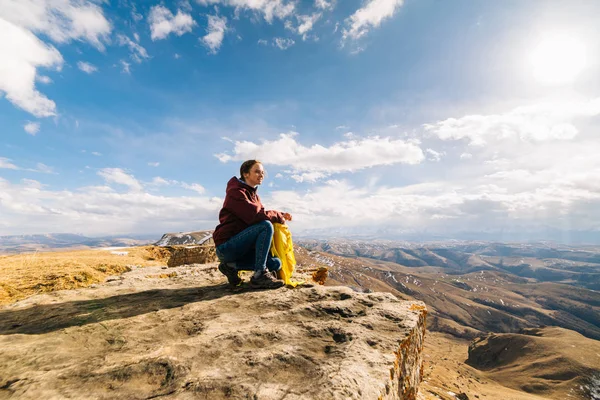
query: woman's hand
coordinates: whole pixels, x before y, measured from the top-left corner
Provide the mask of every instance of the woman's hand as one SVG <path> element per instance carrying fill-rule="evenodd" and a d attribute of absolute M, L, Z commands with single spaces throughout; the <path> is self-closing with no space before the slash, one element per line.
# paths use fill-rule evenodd
<path fill-rule="evenodd" d="M 283 213 L 283 218 L 288 221 L 292 221 L 292 215 L 288 213 Z"/>

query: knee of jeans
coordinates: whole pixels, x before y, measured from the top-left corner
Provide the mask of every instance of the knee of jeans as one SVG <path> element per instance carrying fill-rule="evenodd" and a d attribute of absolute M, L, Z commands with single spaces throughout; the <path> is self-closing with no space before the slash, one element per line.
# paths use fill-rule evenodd
<path fill-rule="evenodd" d="M 274 233 L 274 229 L 273 225 L 270 221 L 266 220 L 258 223 L 264 229 L 268 231 L 272 234 Z"/>
<path fill-rule="evenodd" d="M 280 259 L 276 257 L 272 257 L 267 260 L 267 269 L 270 271 L 277 271 L 281 269 L 282 265 L 282 263 Z"/>
<path fill-rule="evenodd" d="M 219 249 L 219 247 L 218 245 L 215 249 L 216 256 L 220 262 L 222 262 L 224 261 L 224 257 L 222 253 Z"/>

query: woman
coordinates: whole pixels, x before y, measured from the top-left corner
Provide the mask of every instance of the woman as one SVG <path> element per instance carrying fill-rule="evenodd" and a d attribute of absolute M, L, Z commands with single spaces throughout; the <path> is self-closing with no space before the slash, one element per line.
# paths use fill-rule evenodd
<path fill-rule="evenodd" d="M 286 220 L 291 222 L 292 218 L 290 214 L 272 210 L 265 210 L 257 193 L 257 188 L 263 181 L 265 172 L 261 162 L 256 160 L 247 160 L 240 166 L 240 178 L 232 177 L 227 184 L 226 195 L 223 206 L 219 214 L 220 223 L 215 229 L 213 236 L 216 248 L 216 254 L 220 261 L 219 270 L 227 277 L 230 284 L 236 286 L 241 285 L 242 281 L 237 271 L 244 270 L 254 270 L 250 283 L 253 287 L 262 288 L 277 288 L 283 286 L 283 281 L 276 279 L 277 273 L 281 267 L 281 262 L 278 258 L 270 256 L 269 251 L 274 231 L 272 223 L 284 224 Z M 269 271 L 275 274 L 274 277 Z"/>

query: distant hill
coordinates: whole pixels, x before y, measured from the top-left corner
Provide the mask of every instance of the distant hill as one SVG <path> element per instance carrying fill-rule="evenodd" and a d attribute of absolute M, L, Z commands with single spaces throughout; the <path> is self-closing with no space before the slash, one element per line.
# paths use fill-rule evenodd
<path fill-rule="evenodd" d="M 545 396 L 549 398 L 562 399 L 570 397 L 572 387 L 579 387 L 587 399 L 600 399 L 600 342 L 585 338 L 575 332 L 555 327 L 544 327 L 546 328 L 527 329 L 518 333 L 502 334 L 492 334 L 473 342 L 469 348 L 467 364 L 485 373 L 490 378 L 514 389 Z"/>
<path fill-rule="evenodd" d="M 600 246 L 570 246 L 545 243 L 531 244 L 515 244 L 476 242 L 443 242 L 423 244 L 412 244 L 407 242 L 387 241 L 365 241 L 338 239 L 326 240 L 304 240 L 296 241 L 307 249 L 321 251 L 348 257 L 362 257 L 391 262 L 408 267 L 422 267 L 427 266 L 443 268 L 445 273 L 456 275 L 485 270 L 505 272 L 524 278 L 532 278 L 539 282 L 552 282 L 569 284 L 595 290 L 600 290 Z"/>
<path fill-rule="evenodd" d="M 19 253 L 33 251 L 46 251 L 54 249 L 69 249 L 67 248 L 79 249 L 101 247 L 123 247 L 148 244 L 154 242 L 159 235 L 126 235 L 98 237 L 89 237 L 77 234 L 63 233 L 53 233 L 49 234 L 16 235 L 6 236 L 0 236 L 0 253 Z"/>

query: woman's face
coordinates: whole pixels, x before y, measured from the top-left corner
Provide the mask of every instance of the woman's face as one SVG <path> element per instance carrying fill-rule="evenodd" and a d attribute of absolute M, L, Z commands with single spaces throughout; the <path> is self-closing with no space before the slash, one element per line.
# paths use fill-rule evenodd
<path fill-rule="evenodd" d="M 261 184 L 264 178 L 265 172 L 263 166 L 259 163 L 255 163 L 251 168 L 249 172 L 244 174 L 244 182 L 250 186 L 255 187 Z"/>

